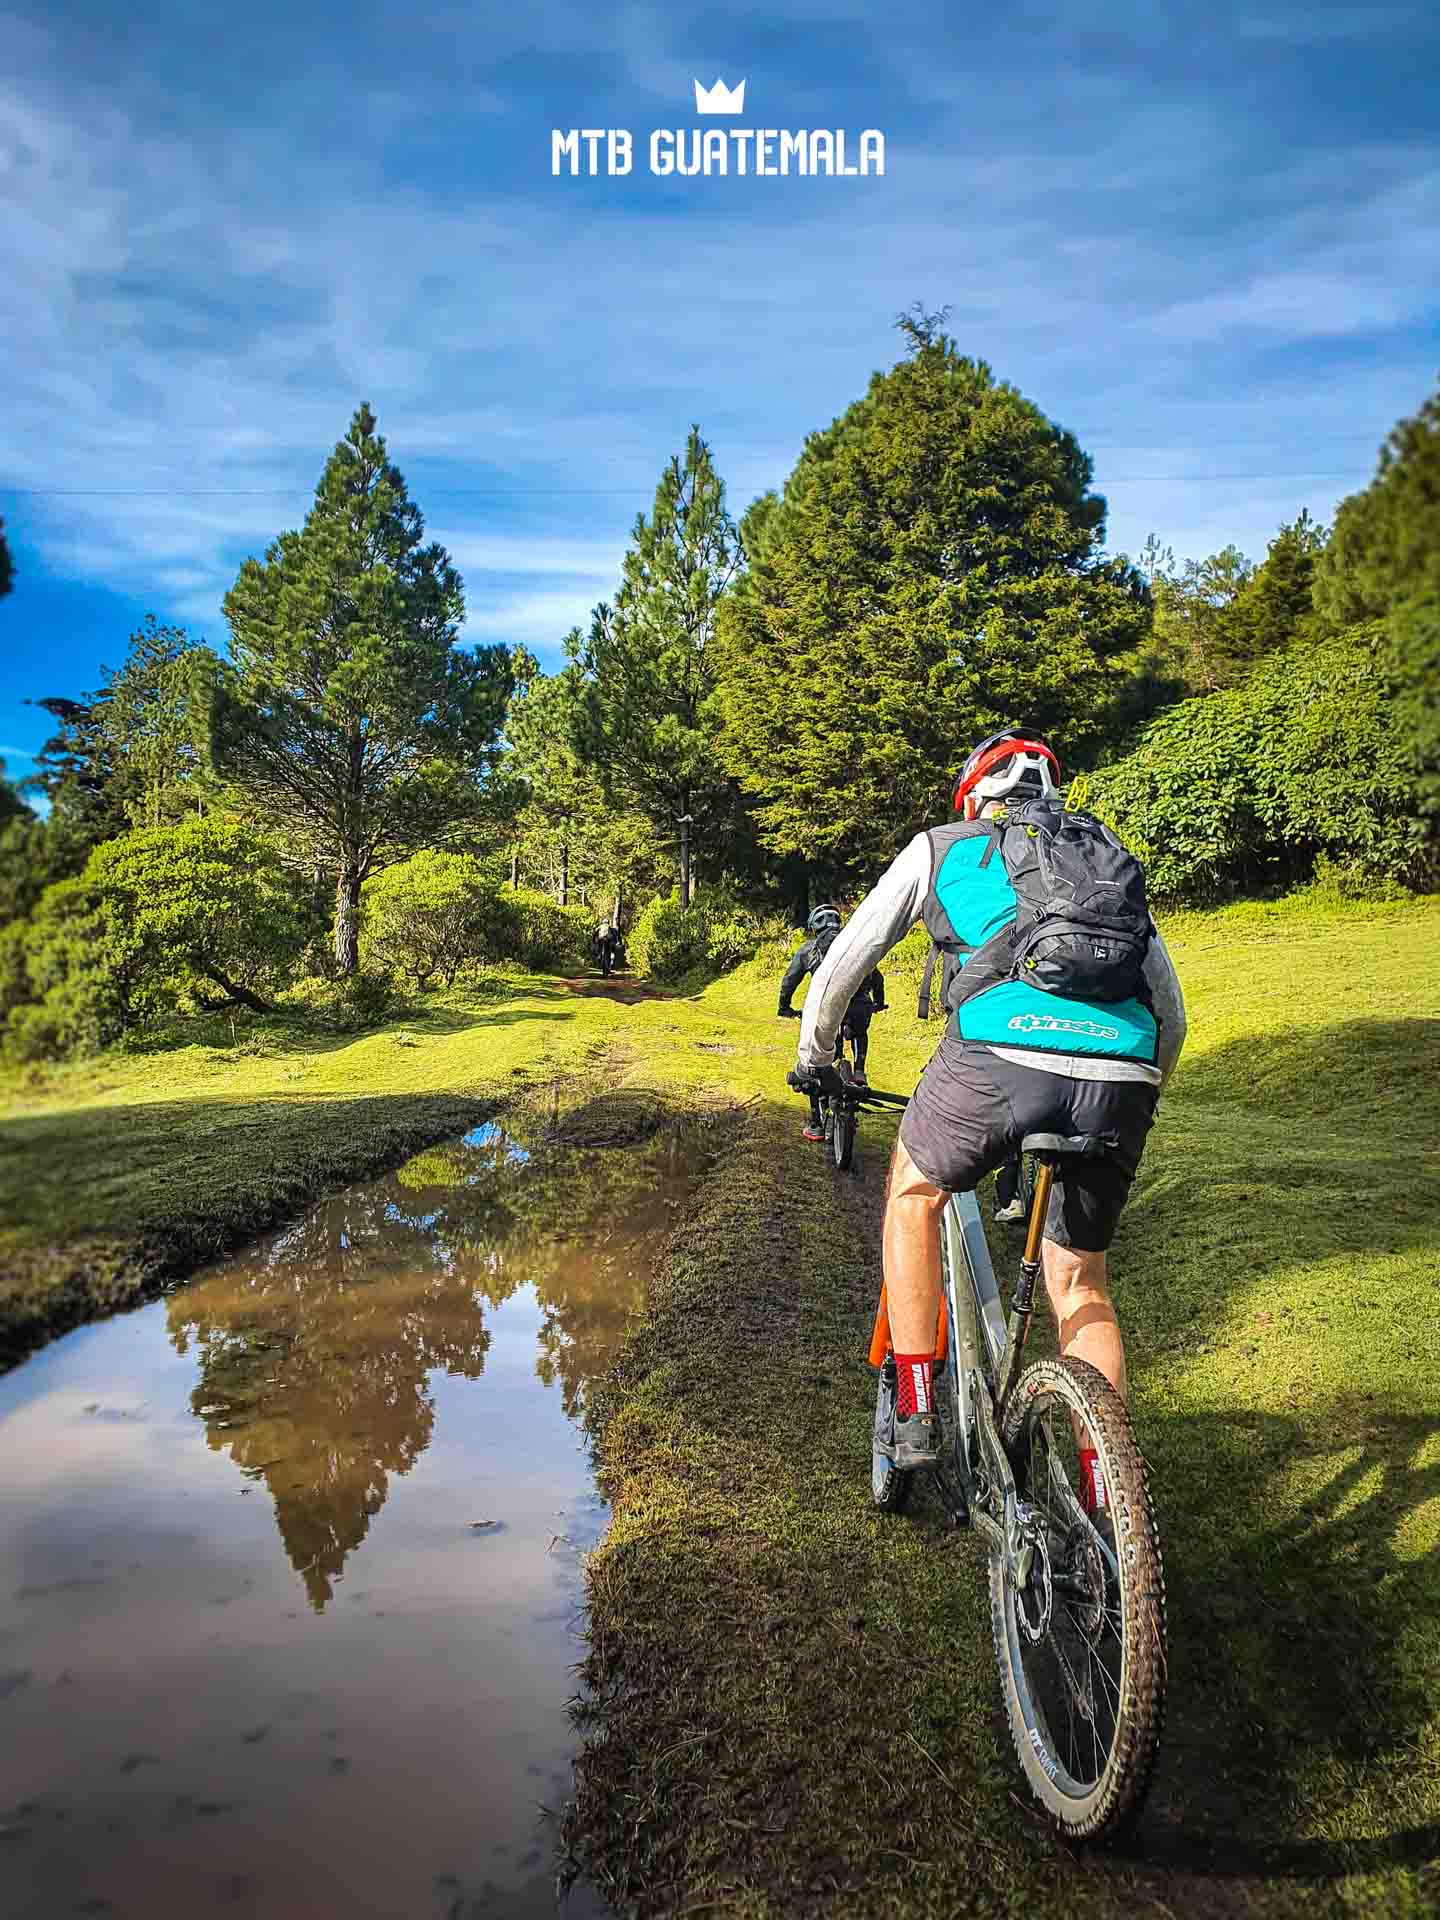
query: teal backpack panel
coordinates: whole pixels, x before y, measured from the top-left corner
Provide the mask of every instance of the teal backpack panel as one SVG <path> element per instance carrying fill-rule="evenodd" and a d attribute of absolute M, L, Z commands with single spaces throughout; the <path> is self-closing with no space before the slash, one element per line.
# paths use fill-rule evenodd
<path fill-rule="evenodd" d="M 983 868 L 979 865 L 993 841 L 987 832 L 956 841 L 943 858 L 933 884 L 936 897 L 958 939 L 973 949 L 981 946 L 1015 918 L 1017 901 L 1002 858 L 997 855 Z"/>
<path fill-rule="evenodd" d="M 1152 1011 L 1135 998 L 1115 1003 L 1084 1003 L 1038 989 L 1022 981 L 1002 981 L 961 1004 L 956 1017 L 963 1040 L 1069 1054 L 1157 1063 L 1158 1024 Z"/>

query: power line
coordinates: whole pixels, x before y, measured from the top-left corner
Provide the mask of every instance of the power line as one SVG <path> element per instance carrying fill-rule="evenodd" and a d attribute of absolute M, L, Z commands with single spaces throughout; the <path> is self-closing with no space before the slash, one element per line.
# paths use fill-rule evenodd
<path fill-rule="evenodd" d="M 313 495 L 314 487 L 292 485 L 261 488 L 158 488 L 0 488 L 0 492 L 15 498 L 266 498 Z M 1147 474 L 1096 476 L 1104 485 L 1189 484 L 1246 481 L 1271 481 L 1284 482 L 1348 478 L 1363 470 L 1357 466 L 1339 470 L 1271 471 L 1216 473 Z M 612 497 L 653 495 L 654 485 L 620 487 L 556 488 L 482 487 L 478 488 L 422 488 L 426 498 L 499 497 Z M 747 492 L 751 489 L 729 482 L 730 492 Z"/>

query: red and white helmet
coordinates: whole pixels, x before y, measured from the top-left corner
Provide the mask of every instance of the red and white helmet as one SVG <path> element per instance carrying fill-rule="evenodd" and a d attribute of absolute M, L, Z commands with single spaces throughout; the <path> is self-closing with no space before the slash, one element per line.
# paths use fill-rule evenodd
<path fill-rule="evenodd" d="M 1008 729 L 988 737 L 972 750 L 955 782 L 951 805 L 968 819 L 975 819 L 983 803 L 1019 792 L 1027 796 L 1056 792 L 1061 763 L 1051 747 L 1037 736 L 1017 729 Z"/>

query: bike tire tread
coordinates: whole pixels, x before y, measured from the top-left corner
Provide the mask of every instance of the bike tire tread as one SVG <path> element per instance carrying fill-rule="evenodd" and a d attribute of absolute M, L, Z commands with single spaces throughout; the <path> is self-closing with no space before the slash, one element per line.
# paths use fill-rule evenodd
<path fill-rule="evenodd" d="M 1105 1790 L 1079 1823 L 1067 1823 L 1044 1798 L 1035 1776 L 1038 1763 L 1029 1741 L 1011 1673 L 1003 1610 L 1005 1575 L 999 1560 L 992 1556 L 989 1571 L 993 1638 L 1007 1723 L 1021 1768 L 1062 1832 L 1070 1839 L 1111 1840 L 1132 1822 L 1144 1800 L 1155 1762 L 1164 1721 L 1167 1671 L 1166 1598 L 1163 1563 L 1150 1493 L 1148 1467 L 1136 1440 L 1126 1404 L 1097 1368 L 1077 1358 L 1032 1362 L 1018 1384 L 1006 1413 L 1003 1436 L 1007 1449 L 1013 1449 L 1039 1390 L 1059 1372 L 1067 1376 L 1084 1408 L 1086 1421 L 1099 1443 L 1126 1600 L 1126 1697 L 1116 1759 L 1107 1772 Z"/>

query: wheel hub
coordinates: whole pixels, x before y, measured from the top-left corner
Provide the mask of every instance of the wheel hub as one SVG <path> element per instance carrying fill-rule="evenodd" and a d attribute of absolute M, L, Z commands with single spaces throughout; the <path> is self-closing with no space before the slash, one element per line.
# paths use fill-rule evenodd
<path fill-rule="evenodd" d="M 1048 1634 L 1053 1612 L 1054 1596 L 1050 1559 L 1043 1528 L 1026 1525 L 1022 1533 L 1024 1556 L 1030 1561 L 1025 1576 L 1015 1587 L 1017 1619 L 1028 1642 L 1037 1643 Z"/>

